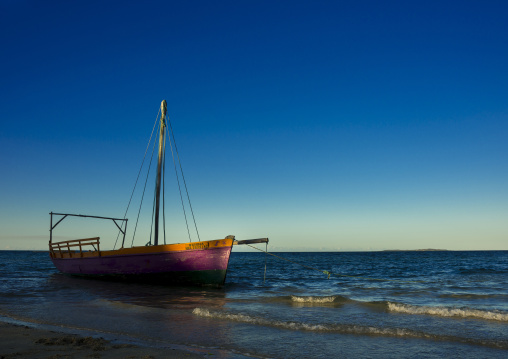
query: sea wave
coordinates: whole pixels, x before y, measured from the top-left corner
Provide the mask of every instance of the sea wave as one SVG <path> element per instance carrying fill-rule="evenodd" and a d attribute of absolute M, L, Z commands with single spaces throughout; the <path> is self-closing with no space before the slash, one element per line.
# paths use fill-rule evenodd
<path fill-rule="evenodd" d="M 202 317 L 246 323 L 258 325 L 275 327 L 292 330 L 328 332 L 336 332 L 354 334 L 388 334 L 403 335 L 405 329 L 400 329 L 390 330 L 386 328 L 379 328 L 363 326 L 342 324 L 315 324 L 293 321 L 283 321 L 248 315 L 240 313 L 233 313 L 221 311 L 211 311 L 205 308 L 195 308 L 193 314 Z"/>
<path fill-rule="evenodd" d="M 483 294 L 461 293 L 452 293 L 450 294 L 442 294 L 437 297 L 442 298 L 448 298 L 469 299 L 476 299 L 480 300 L 489 299 L 504 299 L 508 300 L 508 295 L 506 294 Z"/>
<path fill-rule="evenodd" d="M 486 274 L 490 275 L 494 274 L 504 274 L 508 273 L 508 270 L 503 269 L 483 268 L 462 268 L 464 269 L 459 269 L 459 273 L 465 275 L 482 274 Z"/>
<path fill-rule="evenodd" d="M 337 307 L 342 306 L 344 303 L 352 301 L 347 297 L 339 295 L 317 296 L 288 295 L 285 296 L 277 296 L 265 297 L 260 300 L 262 301 L 272 303 L 288 304 L 292 306 L 306 306 L 317 307 L 321 306 L 328 307 Z"/>
<path fill-rule="evenodd" d="M 464 308 L 435 307 L 427 306 L 417 306 L 399 303 L 387 302 L 388 308 L 389 311 L 393 312 L 409 314 L 428 315 L 432 315 L 444 317 L 464 317 L 499 321 L 504 322 L 508 322 L 508 313 L 500 311 L 489 311 L 476 309 Z"/>
<path fill-rule="evenodd" d="M 336 295 L 334 296 L 297 296 L 294 295 L 290 296 L 292 302 L 298 303 L 302 303 L 323 304 L 337 302 L 343 302 L 348 300 L 348 298 L 341 296 Z"/>
<path fill-rule="evenodd" d="M 256 325 L 273 327 L 288 330 L 319 332 L 326 332 L 344 334 L 394 337 L 424 339 L 456 342 L 493 347 L 503 349 L 508 349 L 508 341 L 490 340 L 483 340 L 479 339 L 429 333 L 403 328 L 386 328 L 348 324 L 315 324 L 292 321 L 283 321 L 244 314 L 221 311 L 211 311 L 205 308 L 194 308 L 193 314 L 200 317 L 238 322 Z"/>

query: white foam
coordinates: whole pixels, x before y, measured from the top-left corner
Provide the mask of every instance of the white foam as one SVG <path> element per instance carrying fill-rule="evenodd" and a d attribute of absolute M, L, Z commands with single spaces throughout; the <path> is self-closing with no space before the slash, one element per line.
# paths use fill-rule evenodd
<path fill-rule="evenodd" d="M 195 308 L 192 313 L 198 316 L 216 319 L 233 321 L 243 323 L 266 326 L 270 326 L 288 330 L 312 331 L 321 332 L 331 332 L 345 334 L 382 336 L 391 337 L 418 338 L 434 340 L 445 340 L 455 342 L 459 342 L 490 346 L 504 349 L 508 349 L 508 342 L 485 341 L 468 338 L 464 338 L 447 335 L 440 335 L 431 333 L 427 333 L 404 328 L 383 328 L 368 326 L 345 324 L 310 324 L 299 322 L 287 322 L 256 317 L 238 313 L 230 313 L 219 311 L 211 311 L 207 309 L 199 308 Z"/>
<path fill-rule="evenodd" d="M 255 317 L 238 313 L 214 312 L 201 308 L 194 308 L 193 314 L 204 317 L 221 319 L 266 326 L 272 326 L 286 329 L 312 331 L 328 331 L 330 330 L 326 325 L 318 324 L 309 324 L 298 322 L 286 322 L 267 319 L 259 317 Z"/>
<path fill-rule="evenodd" d="M 398 303 L 388 302 L 388 309 L 393 312 L 410 314 L 433 315 L 444 317 L 467 317 L 490 320 L 503 321 L 508 321 L 508 313 L 506 313 L 495 311 L 489 311 L 464 308 L 463 309 L 457 308 L 438 307 L 422 306 L 416 306 Z"/>
<path fill-rule="evenodd" d="M 256 317 L 238 313 L 229 313 L 216 311 L 212 311 L 202 308 L 194 308 L 193 314 L 203 317 L 213 318 L 266 326 L 271 326 L 285 329 L 309 331 L 316 331 L 335 332 L 349 334 L 376 335 L 390 336 L 407 337 L 425 337 L 429 335 L 402 328 L 380 328 L 365 326 L 342 324 L 310 324 L 299 322 L 287 322 Z"/>
<path fill-rule="evenodd" d="M 322 297 L 318 296 L 296 296 L 292 295 L 290 299 L 294 302 L 301 303 L 330 303 L 334 302 L 337 297 L 338 296 L 326 296 Z"/>

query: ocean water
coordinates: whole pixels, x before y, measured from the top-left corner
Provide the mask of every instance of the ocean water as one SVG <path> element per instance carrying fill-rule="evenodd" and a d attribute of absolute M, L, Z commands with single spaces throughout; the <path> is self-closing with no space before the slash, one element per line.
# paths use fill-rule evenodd
<path fill-rule="evenodd" d="M 432 358 L 454 357 L 469 358 L 508 358 L 508 251 L 368 252 L 273 253 L 283 259 L 261 253 L 243 253 L 233 251 L 225 287 L 221 289 L 170 287 L 106 282 L 64 276 L 54 269 L 47 252 L 0 251 L 0 320 L 15 322 L 68 331 L 80 332 L 153 346 L 180 346 L 211 354 L 215 358 Z M 317 269 L 333 272 L 330 277 Z"/>

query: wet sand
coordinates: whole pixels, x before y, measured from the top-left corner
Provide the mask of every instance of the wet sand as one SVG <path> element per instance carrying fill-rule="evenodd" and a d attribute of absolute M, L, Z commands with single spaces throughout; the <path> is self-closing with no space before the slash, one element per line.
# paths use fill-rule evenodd
<path fill-rule="evenodd" d="M 180 349 L 168 348 L 155 348 L 138 346 L 130 344 L 113 343 L 102 338 L 88 337 L 45 330 L 18 325 L 0 322 L 0 359 L 17 359 L 21 358 L 32 359 L 56 359 L 77 358 L 118 359 L 122 358 L 137 359 L 182 358 L 193 359 L 209 357 L 206 353 L 200 354 Z"/>

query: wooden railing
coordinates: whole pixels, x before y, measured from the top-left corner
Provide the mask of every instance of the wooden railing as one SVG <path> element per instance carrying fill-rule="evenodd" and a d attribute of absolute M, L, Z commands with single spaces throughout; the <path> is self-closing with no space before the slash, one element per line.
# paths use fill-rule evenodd
<path fill-rule="evenodd" d="M 95 237 L 93 238 L 79 239 L 50 243 L 50 254 L 52 258 L 62 258 L 66 257 L 70 258 L 77 257 L 83 257 L 83 247 L 87 247 L 91 246 L 94 252 L 98 252 L 98 255 L 101 256 L 100 248 L 99 243 L 100 237 Z M 77 247 L 79 247 L 79 251 L 78 253 Z M 88 251 L 92 250 L 89 247 Z"/>

